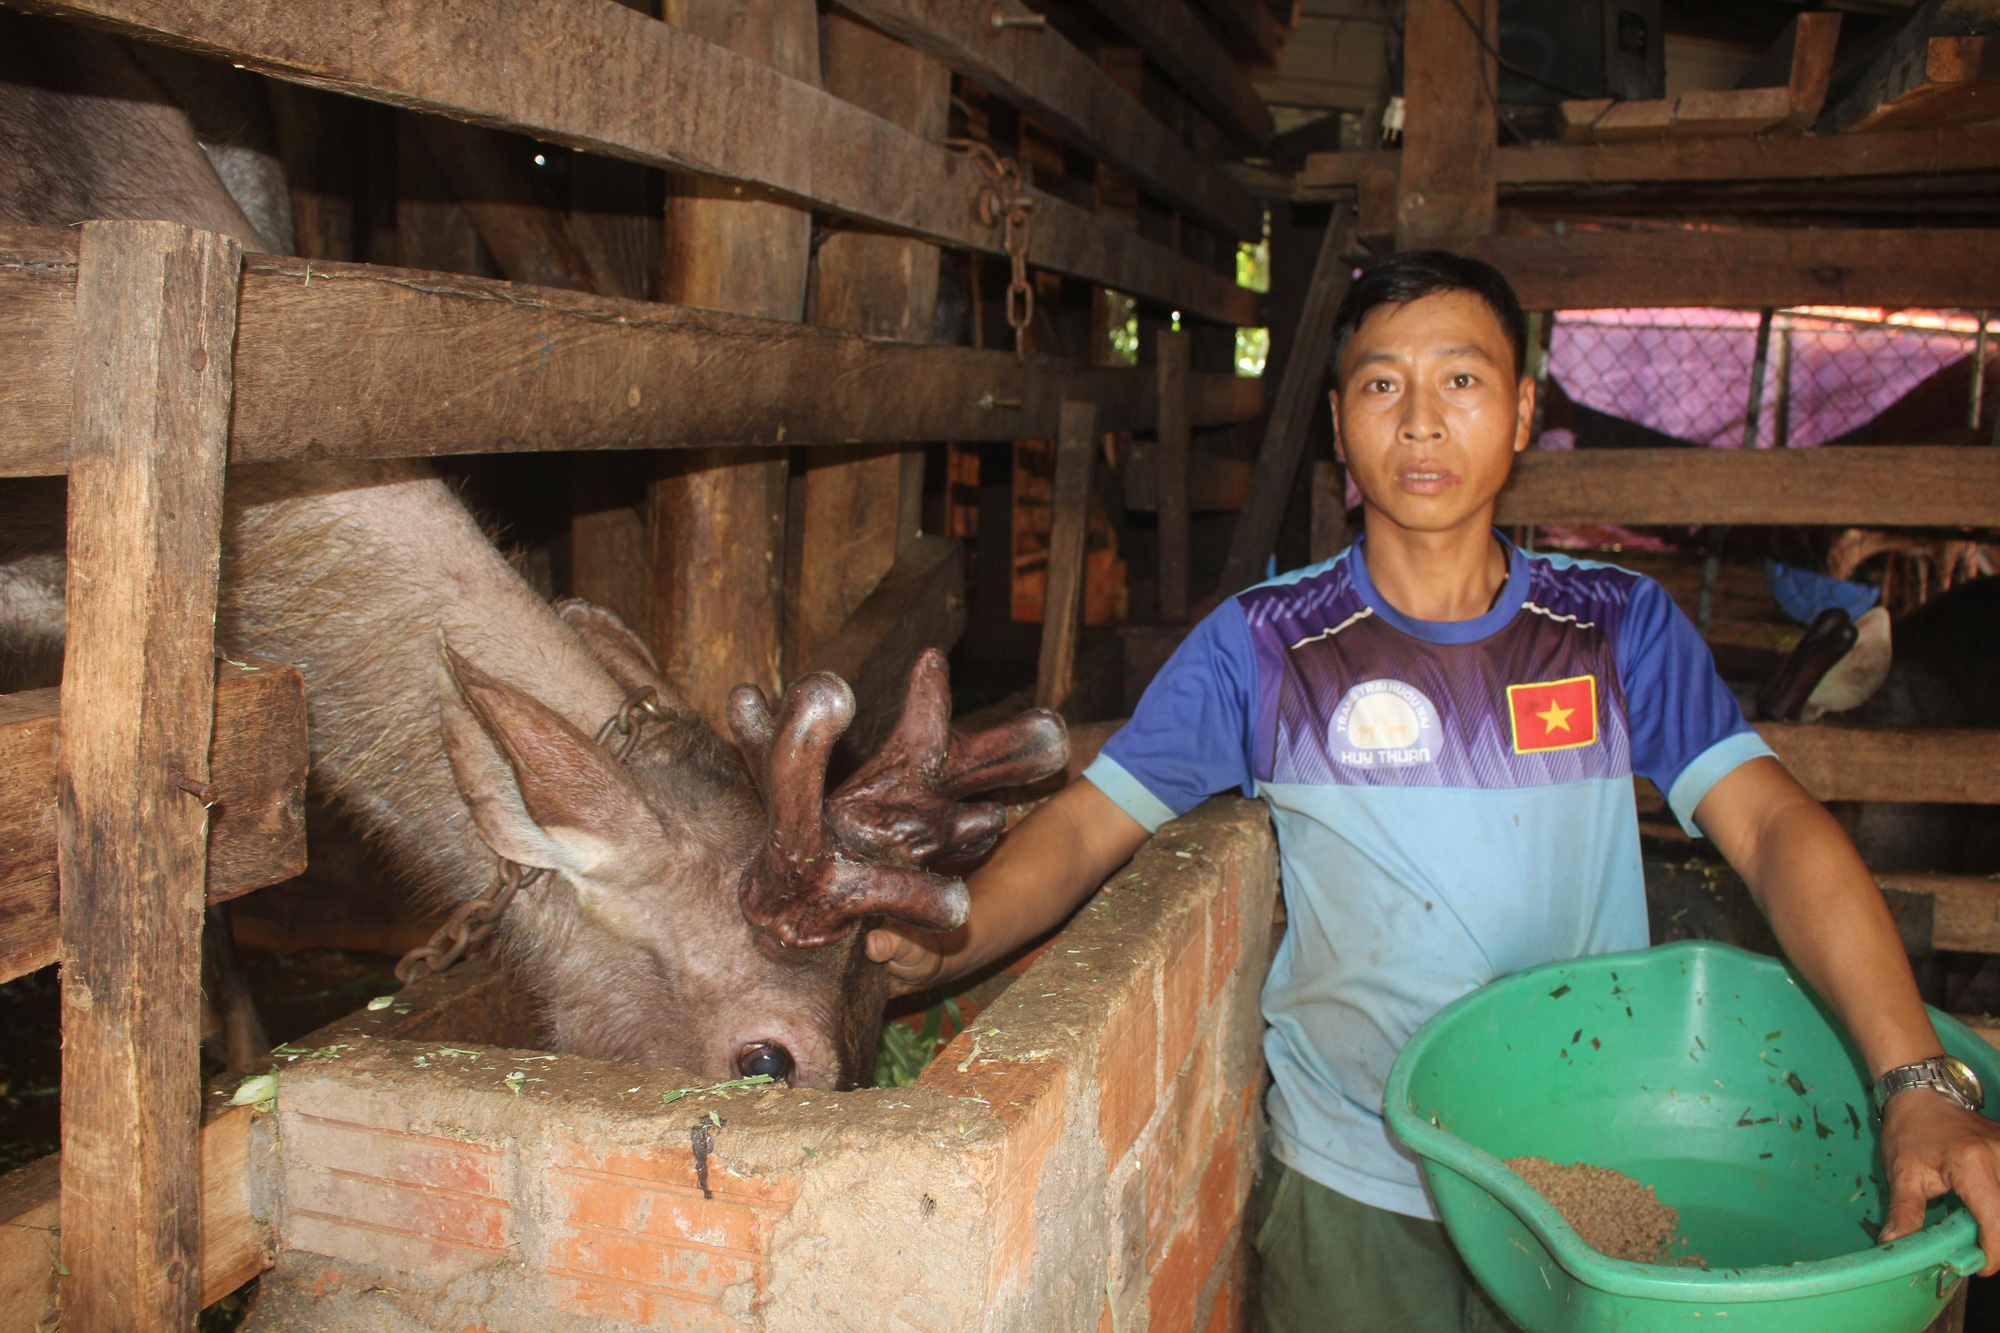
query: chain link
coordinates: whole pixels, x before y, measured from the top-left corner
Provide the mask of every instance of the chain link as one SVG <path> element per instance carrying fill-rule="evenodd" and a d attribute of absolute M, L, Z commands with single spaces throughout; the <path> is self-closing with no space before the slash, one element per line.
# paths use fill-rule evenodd
<path fill-rule="evenodd" d="M 421 975 L 435 975 L 448 970 L 493 934 L 517 893 L 544 880 L 551 872 L 544 868 L 532 868 L 501 857 L 498 877 L 485 893 L 457 907 L 424 945 L 412 949 L 396 964 L 395 975 L 406 986 Z M 595 743 L 608 746 L 614 737 L 618 738 L 613 754 L 618 763 L 625 764 L 638 745 L 645 723 L 663 715 L 656 692 L 651 687 L 641 687 L 626 698 L 619 710 L 598 729 Z"/>
<path fill-rule="evenodd" d="M 982 225 L 1003 227 L 1002 247 L 1012 263 L 1006 310 L 1008 322 L 1014 333 L 1017 361 L 1025 358 L 1025 334 L 1034 314 L 1034 292 L 1027 275 L 1027 255 L 1035 199 L 1025 189 L 1017 159 L 1001 156 L 988 145 L 971 139 L 953 138 L 944 140 L 945 147 L 969 157 L 986 178 L 979 197 L 979 212 Z"/>

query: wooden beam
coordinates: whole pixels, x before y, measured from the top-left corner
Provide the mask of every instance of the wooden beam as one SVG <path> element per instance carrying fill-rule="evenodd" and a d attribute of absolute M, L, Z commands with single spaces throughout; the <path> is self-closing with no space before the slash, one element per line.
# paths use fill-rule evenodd
<path fill-rule="evenodd" d="M 1334 315 L 1351 282 L 1351 265 L 1344 256 L 1353 223 L 1353 209 L 1337 205 L 1327 225 L 1257 459 L 1247 505 L 1239 516 L 1215 597 L 1228 597 L 1257 582 L 1275 542 L 1304 448 L 1312 413 L 1329 410 L 1322 392 L 1326 379 Z"/>
<path fill-rule="evenodd" d="M 1309 560 L 1315 563 L 1336 556 L 1347 544 L 1344 472 L 1331 460 L 1316 460 L 1313 465 L 1311 485 Z"/>
<path fill-rule="evenodd" d="M 435 117 L 413 117 L 416 132 L 504 276 L 513 282 L 619 295 L 619 284 L 600 253 L 596 266 L 589 261 L 547 185 L 537 177 L 520 141 L 497 131 Z"/>
<path fill-rule="evenodd" d="M 186 1330 L 199 1309 L 199 962 L 207 835 L 205 801 L 177 784 L 206 789 L 213 708 L 213 636 L 240 245 L 233 239 L 164 222 L 86 222 L 81 230 L 68 523 L 68 574 L 57 814 L 63 980 L 61 1296 L 64 1322 L 95 1330 Z"/>
<path fill-rule="evenodd" d="M 648 527 L 652 644 L 666 680 L 720 729 L 730 689 L 748 681 L 776 698 L 784 686 L 782 641 L 788 460 L 782 451 L 734 452 L 707 450 L 662 460 L 660 477 L 650 487 Z M 667 246 L 660 287 L 662 299 L 788 323 L 803 321 L 811 270 L 813 221 L 810 211 L 707 178 L 673 175 L 668 182 L 666 221 Z M 717 44 L 809 85 L 820 76 L 817 11 L 812 0 L 766 0 L 745 6 L 730 0 L 669 0 L 666 17 Z"/>
<path fill-rule="evenodd" d="M 1695 306 L 1758 308 L 1810 305 L 2000 307 L 2000 230 L 1969 229 L 1809 230 L 1765 229 L 1632 232 L 1590 231 L 1481 238 L 1462 242 L 1461 249 L 1498 266 L 1511 281 L 1526 309 Z"/>
<path fill-rule="evenodd" d="M 1933 901 L 1932 943 L 1934 948 L 1975 952 L 2000 953 L 2000 879 L 1988 876 L 1955 875 L 1920 872 L 1877 872 L 1876 878 L 1881 887 L 1928 895 Z"/>
<path fill-rule="evenodd" d="M 1992 116 L 1994 89 L 1976 87 L 2000 75 L 1990 62 L 2000 51 L 1988 52 L 1989 39 L 1967 35 L 2000 19 L 2000 5 L 1993 0 L 1929 0 L 1915 9 L 1844 94 L 1827 109 L 1815 127 L 1821 135 L 1850 130 L 1910 128 Z"/>
<path fill-rule="evenodd" d="M 211 1097 L 200 1132 L 201 1225 L 200 1230 L 200 1303 L 206 1308 L 272 1265 L 278 1243 L 274 1227 L 252 1201 L 251 1136 L 256 1113 L 251 1106 L 228 1107 Z M 62 1224 L 60 1156 L 51 1155 L 0 1176 L 0 1311 L 6 1311 L 9 1331 L 56 1327 L 61 1266 L 57 1253 Z"/>
<path fill-rule="evenodd" d="M 1221 457 L 1190 449 L 1187 455 L 1185 493 L 1189 513 L 1239 512 L 1247 502 L 1255 467 L 1252 461 Z M 1158 484 L 1160 469 L 1156 459 L 1157 443 L 1141 439 L 1133 441 L 1126 464 L 1119 469 L 1124 508 L 1132 512 L 1157 512 L 1160 506 Z"/>
<path fill-rule="evenodd" d="M 594 153 L 753 186 L 840 214 L 957 247 L 1002 254 L 1001 229 L 978 220 L 983 178 L 971 162 L 809 84 L 694 34 L 613 3 L 571 3 L 523 8 L 506 0 L 467 0 L 446 8 L 420 0 L 358 0 L 318 10 L 271 4 L 218 6 L 205 0 L 25 0 L 23 6 L 220 58 L 284 79 L 527 134 Z M 1037 200 L 1028 256 L 1029 262 L 1237 325 L 1254 323 L 1254 296 L 1221 275 L 1055 197 L 1031 191 Z"/>
<path fill-rule="evenodd" d="M 1091 475 L 1098 447 L 1096 405 L 1086 402 L 1063 403 L 1051 495 L 1051 525 L 1047 558 L 1047 577 L 1035 701 L 1038 707 L 1060 708 L 1072 693 L 1078 641 L 1082 626 Z"/>
<path fill-rule="evenodd" d="M 1819 800 L 2000 804 L 2000 730 L 1911 729 L 1891 730 L 1825 725 L 1759 723 L 1756 728 L 1794 777 Z"/>
<path fill-rule="evenodd" d="M 1530 452 L 1520 456 L 1498 503 L 1497 523 L 1746 524 L 1978 527 L 2000 526 L 2000 450 L 1945 445 L 1751 450 L 1688 448 Z"/>
<path fill-rule="evenodd" d="M 1886 131 L 1822 137 L 1696 139 L 1598 145 L 1539 144 L 1501 147 L 1497 152 L 1496 177 L 1502 190 L 1604 184 L 1839 179 L 1883 177 L 1921 178 L 1948 173 L 2000 171 L 2000 133 L 1991 127 L 1958 126 L 1921 130 Z M 1308 154 L 1295 182 L 1294 197 L 1307 200 L 1344 197 L 1379 175 L 1395 176 L 1402 158 L 1398 149 Z"/>
<path fill-rule="evenodd" d="M 964 547 L 954 539 L 922 535 L 906 547 L 890 570 L 835 635 L 823 642 L 801 671 L 829 671 L 847 681 L 856 695 L 856 716 L 848 737 L 842 738 L 856 756 L 871 755 L 892 728 L 901 705 L 909 669 L 923 649 L 934 647 L 948 651 L 964 632 L 966 616 Z"/>
<path fill-rule="evenodd" d="M 1492 231 L 1496 206 L 1497 105 L 1494 96 L 1498 71 L 1487 44 L 1498 37 L 1498 0 L 1407 0 L 1405 11 L 1405 121 L 1396 209 L 1396 246 L 1401 249 L 1454 244 Z M 1471 23 L 1475 18 L 1484 26 L 1477 31 Z"/>
<path fill-rule="evenodd" d="M 1269 140 L 1273 129 L 1271 114 L 1241 66 L 1217 49 L 1216 38 L 1184 0 L 1090 0 L 1090 5 L 1121 30 L 1230 136 L 1239 143 L 1261 146 Z"/>
<path fill-rule="evenodd" d="M 801 490 L 787 535 L 785 664 L 787 677 L 794 675 L 862 604 L 921 527 L 922 449 L 816 450 L 792 485 Z M 867 336 L 916 343 L 930 342 L 936 314 L 940 251 L 925 241 L 846 229 L 824 236 L 815 253 L 812 322 Z M 930 57 L 842 14 L 821 17 L 822 70 L 829 89 L 926 138 L 943 138 L 949 129 L 950 72 Z M 917 494 L 904 495 L 906 469 Z"/>
<path fill-rule="evenodd" d="M 1185 623 L 1189 610 L 1190 544 L 1189 515 L 1190 432 L 1186 409 L 1186 382 L 1189 366 L 1189 335 L 1184 331 L 1161 332 L 1157 342 L 1157 372 L 1160 398 L 1158 440 L 1154 455 L 1158 517 L 1159 615 L 1162 623 Z"/>
<path fill-rule="evenodd" d="M 1268 69 L 1276 65 L 1284 43 L 1285 31 L 1269 7 L 1260 0 L 1202 0 L 1201 10 L 1235 47 L 1237 55 L 1253 66 Z"/>
<path fill-rule="evenodd" d="M 1076 147 L 1130 175 L 1163 200 L 1230 237 L 1253 238 L 1261 227 L 1259 204 L 1221 169 L 1203 161 L 1095 62 L 1052 29 L 1009 26 L 994 30 L 985 8 L 953 0 L 839 0 L 842 7 L 923 52 L 1040 121 Z"/>
<path fill-rule="evenodd" d="M 1790 110 L 1778 129 L 1791 132 L 1806 130 L 1822 112 L 1828 93 L 1841 30 L 1841 15 L 1837 12 L 1818 11 L 1798 14 L 1788 23 L 1778 39 L 1754 67 L 1739 82 L 1738 87 L 1783 86 L 1787 91 Z"/>
<path fill-rule="evenodd" d="M 297 875 L 305 869 L 304 793 L 308 761 L 303 680 L 295 668 L 272 663 L 243 664 L 221 661 L 216 664 L 215 715 L 208 763 L 215 800 L 208 829 L 206 901 L 213 904 Z M 58 941 L 56 816 L 59 725 L 57 689 L 0 696 L 0 982 L 55 962 Z"/>
<path fill-rule="evenodd" d="M 1106 429 L 1152 429 L 1158 413 L 1153 374 L 959 347 L 891 343 L 808 326 L 454 276 L 254 254 L 245 265 L 235 357 L 238 402 L 230 421 L 232 462 L 556 450 L 1000 440 L 1053 434 L 1064 398 L 1094 399 Z M 57 474 L 67 470 L 70 376 L 75 344 L 76 237 L 67 231 L 0 227 L 0 454 L 0 475 Z M 1195 428 L 1253 419 L 1263 411 L 1263 381 L 1228 375 L 1195 375 L 1189 409 Z"/>

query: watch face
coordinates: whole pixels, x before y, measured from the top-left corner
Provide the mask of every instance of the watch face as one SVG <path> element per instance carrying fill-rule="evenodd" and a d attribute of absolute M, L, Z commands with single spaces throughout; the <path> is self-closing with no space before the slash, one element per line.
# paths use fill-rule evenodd
<path fill-rule="evenodd" d="M 1947 1055 L 1937 1059 L 1937 1066 L 1942 1079 L 1971 1105 L 1977 1109 L 1984 1105 L 1983 1089 L 1975 1073 L 1962 1061 Z"/>

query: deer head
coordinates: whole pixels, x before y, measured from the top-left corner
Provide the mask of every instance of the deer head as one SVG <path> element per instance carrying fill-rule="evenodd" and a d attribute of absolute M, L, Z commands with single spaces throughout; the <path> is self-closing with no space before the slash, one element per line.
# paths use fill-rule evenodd
<path fill-rule="evenodd" d="M 1068 748 L 1061 719 L 1041 709 L 973 737 L 951 732 L 946 662 L 930 650 L 912 666 L 897 726 L 875 756 L 828 795 L 827 763 L 854 713 L 853 693 L 835 676 L 812 674 L 788 687 L 774 710 L 756 687 L 740 686 L 729 699 L 728 721 L 740 749 L 732 749 L 662 682 L 645 647 L 608 613 L 574 602 L 561 611 L 621 689 L 655 689 L 662 714 L 625 764 L 527 692 L 493 678 L 447 646 L 442 652 L 444 737 L 456 781 L 480 836 L 496 855 L 555 873 L 510 909 L 506 944 L 543 996 L 557 1049 L 685 1068 L 706 1078 L 765 1073 L 806 1086 L 851 1086 L 869 1077 L 887 980 L 859 945 L 868 919 L 889 917 L 935 931 L 962 924 L 968 903 L 964 882 L 936 869 L 984 854 L 1005 826 L 1001 807 L 968 799 L 983 791 L 1032 781 L 1060 769 Z"/>

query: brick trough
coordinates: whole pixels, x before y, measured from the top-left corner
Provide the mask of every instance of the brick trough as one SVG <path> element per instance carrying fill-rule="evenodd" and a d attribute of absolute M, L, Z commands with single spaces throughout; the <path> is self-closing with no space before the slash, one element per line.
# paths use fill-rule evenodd
<path fill-rule="evenodd" d="M 566 1333 L 571 1330 L 673 1329 L 715 1333 L 791 1330 L 1201 1330 L 1237 1328 L 1244 1290 L 1242 1209 L 1262 1143 L 1259 990 L 1267 964 L 1277 864 L 1262 806 L 1220 799 L 1166 828 L 909 1088 L 830 1093 L 774 1088 L 661 1096 L 690 1080 L 673 1072 L 511 1048 L 531 1027 L 502 974 L 477 968 L 406 990 L 395 1008 L 358 1016 L 299 1044 L 313 1051 L 283 1067 L 255 1194 L 280 1241 L 251 1329 Z"/>

